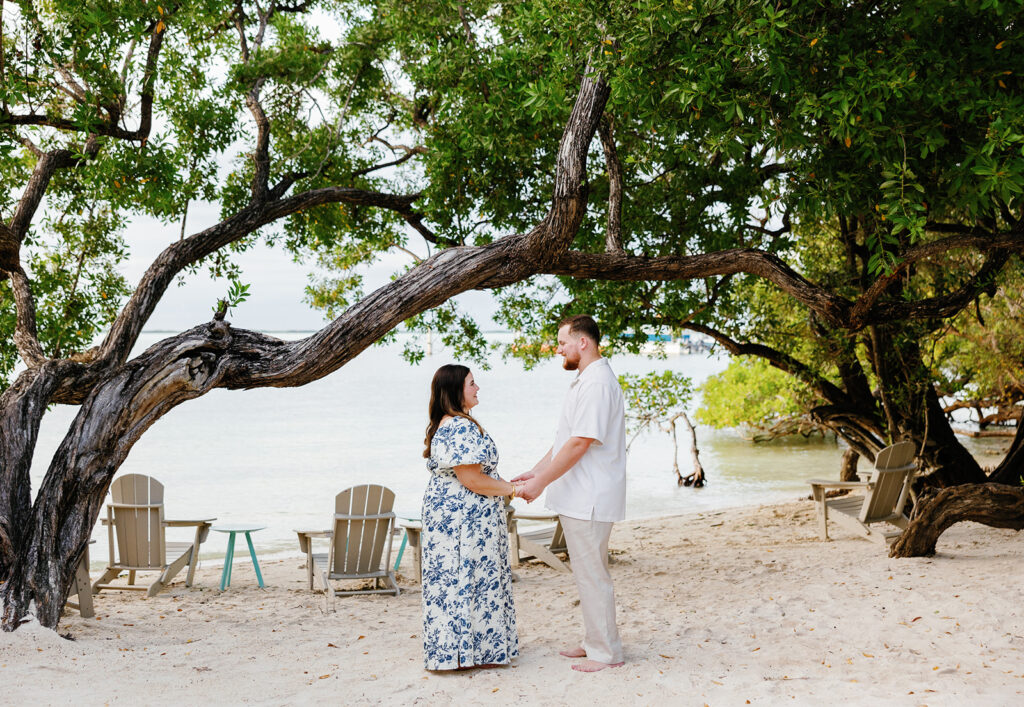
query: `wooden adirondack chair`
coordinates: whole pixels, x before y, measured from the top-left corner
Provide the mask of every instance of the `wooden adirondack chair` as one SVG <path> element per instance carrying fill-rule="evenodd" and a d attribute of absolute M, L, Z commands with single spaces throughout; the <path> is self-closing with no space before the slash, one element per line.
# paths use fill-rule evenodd
<path fill-rule="evenodd" d="M 521 513 L 517 511 L 514 516 L 515 520 L 544 520 L 555 521 L 555 525 L 524 532 L 518 531 L 518 525 L 515 526 L 512 551 L 514 561 L 536 558 L 558 571 L 569 572 L 569 568 L 555 553 L 568 552 L 567 546 L 561 524 L 557 515 L 551 514 L 537 514 Z"/>
<path fill-rule="evenodd" d="M 397 596 L 400 592 L 390 562 L 396 515 L 393 511 L 395 495 L 391 490 L 379 485 L 362 485 L 345 490 L 337 495 L 333 529 L 319 531 L 297 530 L 300 549 L 306 556 L 308 587 L 314 589 L 314 580 L 319 581 L 322 589 L 332 600 L 336 597 L 357 594 L 391 593 Z M 330 580 L 352 580 L 357 579 L 374 579 L 373 589 L 336 589 Z M 314 553 L 312 540 L 319 537 L 331 539 L 328 553 Z M 383 555 L 386 545 L 387 550 L 386 559 Z"/>
<path fill-rule="evenodd" d="M 912 442 L 904 441 L 885 448 L 876 455 L 875 467 L 865 482 L 847 482 L 810 480 L 817 511 L 820 535 L 823 540 L 828 540 L 827 525 L 830 511 L 834 512 L 833 519 L 873 541 L 887 545 L 903 532 L 910 520 L 903 514 L 916 468 L 914 461 L 915 447 Z M 825 497 L 826 489 L 864 489 L 863 495 L 852 495 L 829 499 Z"/>
<path fill-rule="evenodd" d="M 192 586 L 200 544 L 205 541 L 214 518 L 194 520 L 165 520 L 164 515 L 164 486 L 156 480 L 142 474 L 128 474 L 115 479 L 110 488 L 111 501 L 107 506 L 107 517 L 101 520 L 108 528 L 110 563 L 92 587 L 93 594 L 104 589 L 123 589 L 145 591 L 148 597 L 156 596 L 187 563 L 189 570 L 185 586 Z M 166 542 L 165 530 L 169 527 L 195 527 L 195 533 L 192 542 Z M 135 585 L 136 572 L 156 571 L 160 573 L 155 581 L 147 585 Z M 128 584 L 111 584 L 123 571 L 128 571 Z"/>

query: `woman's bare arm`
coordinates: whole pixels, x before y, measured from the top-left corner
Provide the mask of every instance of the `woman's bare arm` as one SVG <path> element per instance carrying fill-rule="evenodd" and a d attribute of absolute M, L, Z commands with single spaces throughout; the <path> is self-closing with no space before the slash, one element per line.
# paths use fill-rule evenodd
<path fill-rule="evenodd" d="M 482 464 L 473 464 L 455 466 L 454 471 L 457 478 L 466 488 L 475 493 L 487 496 L 506 496 L 511 494 L 513 490 L 512 483 L 503 479 L 495 479 L 482 472 Z"/>

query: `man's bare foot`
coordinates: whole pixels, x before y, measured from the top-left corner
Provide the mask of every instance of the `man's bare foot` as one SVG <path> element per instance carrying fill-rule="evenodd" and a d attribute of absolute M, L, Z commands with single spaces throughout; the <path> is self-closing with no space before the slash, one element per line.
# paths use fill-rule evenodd
<path fill-rule="evenodd" d="M 582 647 L 578 647 L 572 649 L 560 651 L 559 652 L 560 655 L 565 657 L 572 658 L 580 658 L 588 656 L 586 652 Z"/>
<path fill-rule="evenodd" d="M 609 664 L 592 660 L 588 660 L 581 663 L 572 665 L 572 669 L 579 672 L 591 673 L 600 671 L 609 668 L 620 667 L 624 665 L 624 662 Z"/>

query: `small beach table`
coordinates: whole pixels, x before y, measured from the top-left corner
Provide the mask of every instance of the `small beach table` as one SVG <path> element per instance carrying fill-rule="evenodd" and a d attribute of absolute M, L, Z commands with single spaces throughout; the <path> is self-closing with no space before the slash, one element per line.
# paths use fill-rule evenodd
<path fill-rule="evenodd" d="M 220 587 L 222 591 L 230 585 L 234 552 L 234 547 L 236 534 L 243 533 L 246 539 L 260 589 L 264 587 L 264 583 L 251 537 L 251 533 L 267 527 L 250 524 L 234 524 L 232 525 L 213 526 L 212 530 L 229 534 L 229 538 Z"/>
<path fill-rule="evenodd" d="M 419 518 L 415 518 L 400 516 L 404 519 L 400 524 L 405 532 L 399 548 L 393 570 L 397 572 L 407 545 L 409 546 L 414 554 L 414 569 L 416 578 L 421 581 L 421 560 L 420 539 L 422 528 L 422 524 Z"/>

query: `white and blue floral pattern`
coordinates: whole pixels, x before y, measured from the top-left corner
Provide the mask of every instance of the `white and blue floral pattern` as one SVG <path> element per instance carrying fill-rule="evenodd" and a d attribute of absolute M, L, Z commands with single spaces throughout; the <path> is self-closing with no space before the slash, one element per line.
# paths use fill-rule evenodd
<path fill-rule="evenodd" d="M 459 465 L 481 464 L 484 473 L 497 479 L 498 453 L 493 440 L 470 420 L 455 416 L 442 422 L 432 439 L 427 467 L 431 474 L 423 500 L 422 577 L 423 631 L 425 666 L 427 670 L 446 670 L 485 664 L 506 664 L 519 655 L 511 572 L 509 564 L 507 521 L 502 497 L 475 494 L 459 482 L 452 468 Z"/>

